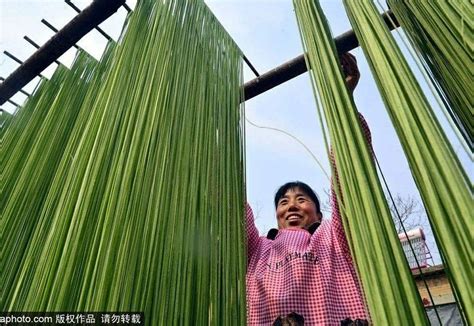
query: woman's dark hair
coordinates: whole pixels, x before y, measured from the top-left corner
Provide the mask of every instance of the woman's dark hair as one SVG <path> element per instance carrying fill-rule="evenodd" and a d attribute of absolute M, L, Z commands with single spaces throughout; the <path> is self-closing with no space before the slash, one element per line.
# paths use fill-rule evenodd
<path fill-rule="evenodd" d="M 278 201 L 290 190 L 300 189 L 302 191 L 315 203 L 317 213 L 321 213 L 320 208 L 320 203 L 318 198 L 314 191 L 311 188 L 311 187 L 304 183 L 299 181 L 295 181 L 293 182 L 289 182 L 281 186 L 277 191 L 275 195 L 274 200 L 275 207 L 276 209 L 278 205 Z"/>

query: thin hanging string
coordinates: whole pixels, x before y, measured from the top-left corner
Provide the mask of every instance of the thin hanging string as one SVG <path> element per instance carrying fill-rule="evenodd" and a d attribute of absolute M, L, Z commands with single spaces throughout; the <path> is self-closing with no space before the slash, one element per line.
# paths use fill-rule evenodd
<path fill-rule="evenodd" d="M 295 136 L 291 134 L 290 133 L 280 129 L 271 127 L 263 126 L 258 125 L 249 120 L 246 116 L 245 120 L 250 124 L 255 127 L 262 129 L 266 129 L 276 131 L 284 134 L 290 137 L 296 141 L 301 145 L 303 146 L 306 151 L 310 154 L 313 159 L 317 164 L 320 168 L 328 180 L 330 181 L 330 178 L 328 174 L 324 168 L 321 163 L 309 148 L 300 140 Z"/>
<path fill-rule="evenodd" d="M 402 227 L 403 232 L 407 240 L 412 254 L 415 259 L 416 264 L 422 280 L 424 284 L 430 299 L 433 304 L 433 307 L 439 323 L 442 325 L 441 319 L 439 315 L 435 304 L 430 290 L 423 273 L 417 257 L 412 244 L 402 220 L 397 208 L 395 202 L 385 178 L 376 155 L 374 151 L 373 155 L 379 172 L 382 178 L 383 182 L 391 200 L 397 217 Z"/>
<path fill-rule="evenodd" d="M 465 151 L 472 160 L 473 156 L 472 152 L 468 148 L 464 138 L 461 134 L 453 119 L 446 111 L 446 105 L 441 99 L 438 92 L 435 88 L 422 63 L 420 59 L 411 46 L 407 42 L 404 37 L 399 30 L 390 15 L 387 15 L 391 25 L 395 28 L 392 29 L 398 34 L 400 40 L 408 51 L 411 57 L 414 61 L 426 84 L 429 87 L 431 94 L 440 108 L 444 116 L 448 122 L 456 136 L 459 142 L 462 146 Z M 380 10 L 384 11 L 383 7 L 379 0 L 377 0 L 377 4 Z"/>

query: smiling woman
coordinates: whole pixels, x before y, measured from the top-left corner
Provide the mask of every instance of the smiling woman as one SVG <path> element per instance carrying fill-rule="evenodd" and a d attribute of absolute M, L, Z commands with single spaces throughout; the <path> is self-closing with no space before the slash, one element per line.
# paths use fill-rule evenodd
<path fill-rule="evenodd" d="M 368 324 L 369 315 L 366 309 L 360 284 L 356 273 L 343 227 L 338 203 L 333 190 L 332 195 L 332 219 L 323 220 L 319 201 L 313 190 L 305 183 L 297 181 L 286 183 L 279 188 L 274 197 L 278 229 L 271 229 L 266 237 L 259 237 L 254 222 L 253 213 L 250 207 L 247 208 L 247 235 L 248 247 L 247 292 L 248 315 L 247 324 L 253 325 L 283 324 L 284 320 L 299 319 L 298 325 L 303 323 L 311 325 L 337 325 L 355 322 L 361 325 Z M 359 73 L 356 62 L 351 56 L 345 55 L 346 60 L 341 61 L 347 73 L 346 82 L 349 90 L 353 90 L 359 79 Z M 360 116 L 360 123 L 367 139 L 370 144 L 370 132 L 364 119 Z"/>
<path fill-rule="evenodd" d="M 280 187 L 275 196 L 275 201 L 277 220 L 279 229 L 290 228 L 301 228 L 308 229 L 312 225 L 321 221 L 322 217 L 319 200 L 311 188 L 303 182 L 289 182 Z"/>

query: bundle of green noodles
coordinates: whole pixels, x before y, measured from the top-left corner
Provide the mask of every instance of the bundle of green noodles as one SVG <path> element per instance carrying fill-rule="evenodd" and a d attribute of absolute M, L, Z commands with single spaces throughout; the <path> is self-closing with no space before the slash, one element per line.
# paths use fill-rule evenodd
<path fill-rule="evenodd" d="M 334 184 L 340 205 L 344 226 L 362 285 L 372 321 L 375 325 L 389 325 L 393 324 L 422 325 L 428 322 L 392 221 L 367 143 L 360 126 L 358 114 L 351 97 L 347 90 L 328 25 L 318 1 L 308 0 L 294 0 L 296 14 L 306 54 L 306 58 L 314 86 L 319 109 L 329 134 L 336 164 L 339 182 Z"/>
<path fill-rule="evenodd" d="M 473 99 L 474 85 L 472 71 L 469 67 L 472 63 L 474 50 L 473 33 L 473 25 L 474 9 L 472 4 L 467 1 L 423 1 L 389 0 L 388 2 L 396 17 L 420 57 L 424 65 L 446 105 L 447 110 L 472 152 L 474 137 Z"/>
<path fill-rule="evenodd" d="M 424 203 L 433 232 L 444 261 L 446 271 L 453 286 L 454 292 L 461 306 L 461 312 L 470 325 L 473 321 L 472 308 L 473 304 L 472 297 L 473 290 L 472 281 L 474 274 L 472 268 L 472 235 L 470 231 L 470 212 L 474 209 L 471 190 L 471 184 L 457 157 L 412 73 L 390 33 L 386 27 L 372 2 L 366 1 L 356 3 L 344 0 L 351 23 L 372 70 L 382 97 L 406 155 L 411 171 Z"/>
<path fill-rule="evenodd" d="M 12 288 L 17 271 L 21 262 L 32 233 L 37 226 L 38 216 L 42 208 L 57 169 L 61 161 L 68 140 L 76 125 L 82 103 L 87 96 L 92 96 L 95 88 L 88 88 L 89 81 L 87 79 L 97 73 L 97 61 L 82 51 L 77 56 L 70 72 L 65 66 L 59 66 L 49 81 L 44 81 L 38 90 L 19 112 L 5 136 L 8 141 L 8 153 L 4 154 L 5 162 L 3 176 L 4 186 L 3 190 L 2 203 L 4 218 L 2 227 L 6 230 L 3 239 L 5 244 L 3 257 L 9 266 L 2 274 L 1 282 L 4 286 L 5 292 Z M 2 296 L 2 301 L 7 300 L 7 296 Z M 88 110 L 82 114 L 90 114 Z"/>
<path fill-rule="evenodd" d="M 99 64 L 100 74 L 80 77 L 88 84 L 86 88 L 62 86 L 69 91 L 58 97 L 66 111 L 74 103 L 77 114 L 58 163 L 41 203 L 33 214 L 27 242 L 21 251 L 15 251 L 16 271 L 7 262 L 1 276 L 10 279 L 11 286 L 4 290 L 3 311 L 144 311 L 146 323 L 161 325 L 245 324 L 245 253 L 242 222 L 244 212 L 243 137 L 240 111 L 242 75 L 241 52 L 203 2 L 142 0 L 132 14 L 119 44 L 112 47 Z M 11 235 L 4 248 L 13 248 L 16 235 Z M 52 126 L 44 123 L 35 133 L 40 134 Z M 37 186 L 25 185 L 14 191 L 20 193 Z M 21 233 L 22 227 L 16 227 L 14 232 Z M 53 105 L 51 100 L 42 106 Z"/>

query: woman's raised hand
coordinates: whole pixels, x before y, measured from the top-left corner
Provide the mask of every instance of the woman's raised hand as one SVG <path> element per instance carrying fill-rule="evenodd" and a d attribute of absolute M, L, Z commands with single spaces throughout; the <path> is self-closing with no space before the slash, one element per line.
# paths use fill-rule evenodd
<path fill-rule="evenodd" d="M 345 77 L 345 81 L 348 88 L 352 95 L 357 85 L 360 78 L 360 74 L 355 56 L 347 52 L 340 56 L 340 60 Z"/>

